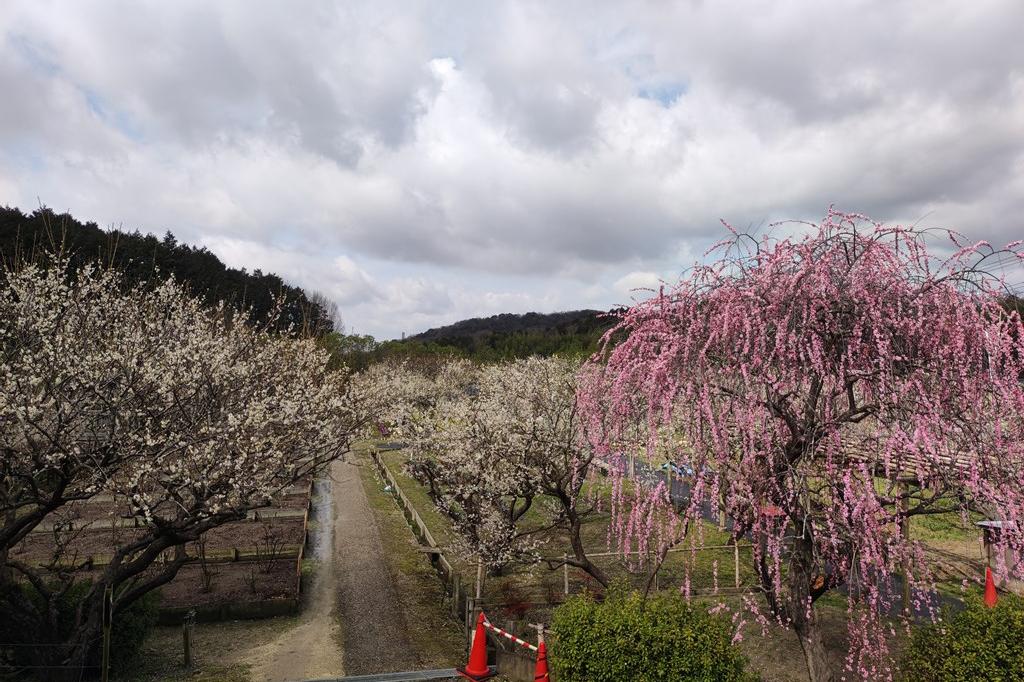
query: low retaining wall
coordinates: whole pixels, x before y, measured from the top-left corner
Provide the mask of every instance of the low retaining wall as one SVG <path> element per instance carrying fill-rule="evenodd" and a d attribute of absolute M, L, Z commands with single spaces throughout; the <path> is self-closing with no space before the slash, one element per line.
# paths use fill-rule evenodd
<path fill-rule="evenodd" d="M 515 651 L 509 651 L 498 648 L 495 652 L 495 659 L 496 667 L 503 677 L 514 682 L 534 682 L 535 678 L 536 655 Z"/>
<path fill-rule="evenodd" d="M 299 612 L 300 602 L 299 596 L 288 598 L 279 598 L 237 603 L 230 603 L 195 607 L 196 622 L 215 622 L 231 620 L 246 620 L 268 618 L 285 615 L 293 615 Z M 191 608 L 187 607 L 161 608 L 158 617 L 158 625 L 181 625 Z"/>

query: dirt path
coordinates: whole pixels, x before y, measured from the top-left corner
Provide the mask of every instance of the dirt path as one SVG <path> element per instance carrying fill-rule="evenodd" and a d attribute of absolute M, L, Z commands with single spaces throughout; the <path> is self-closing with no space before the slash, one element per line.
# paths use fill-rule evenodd
<path fill-rule="evenodd" d="M 310 541 L 310 551 L 320 562 L 305 602 L 304 610 L 296 626 L 284 632 L 271 642 L 251 651 L 244 661 L 250 664 L 253 682 L 286 682 L 344 675 L 344 670 L 341 644 L 341 630 L 337 607 L 338 554 L 340 549 L 335 541 L 341 524 L 337 508 L 340 498 L 338 488 L 338 464 L 334 464 L 328 479 L 317 484 L 316 513 L 317 525 Z"/>
<path fill-rule="evenodd" d="M 408 670 L 415 669 L 416 659 L 406 633 L 403 617 L 384 557 L 380 533 L 366 497 L 356 465 L 339 462 L 330 467 L 330 481 L 320 485 L 322 509 L 317 510 L 318 524 L 314 542 L 315 554 L 321 561 L 298 624 L 269 643 L 251 651 L 244 659 L 250 664 L 253 682 L 287 682 L 337 676 Z M 333 511 L 332 522 L 324 523 L 328 508 Z"/>

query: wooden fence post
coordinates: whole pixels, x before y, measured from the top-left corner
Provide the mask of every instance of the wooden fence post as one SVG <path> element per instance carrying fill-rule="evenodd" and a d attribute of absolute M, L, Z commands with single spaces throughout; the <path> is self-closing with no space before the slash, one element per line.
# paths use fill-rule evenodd
<path fill-rule="evenodd" d="M 475 629 L 474 627 L 476 618 L 476 600 L 473 598 L 467 598 L 466 603 L 466 609 L 464 626 L 465 628 L 465 636 L 467 644 L 467 654 L 471 651 Z"/>
<path fill-rule="evenodd" d="M 902 587 L 903 613 L 908 618 L 912 616 L 911 593 L 909 580 L 910 566 L 910 562 L 908 558 L 904 558 L 903 563 L 903 583 Z M 909 497 L 904 497 L 901 502 L 901 510 L 903 513 L 900 523 L 900 530 L 904 546 L 909 546 L 910 541 L 909 510 Z M 909 495 L 909 487 L 905 484 L 900 484 L 898 491 L 904 495 Z"/>
<path fill-rule="evenodd" d="M 453 589 L 453 606 L 452 611 L 453 617 L 457 618 L 463 615 L 460 605 L 463 597 L 461 582 L 461 574 L 454 572 L 453 577 L 452 591 Z"/>

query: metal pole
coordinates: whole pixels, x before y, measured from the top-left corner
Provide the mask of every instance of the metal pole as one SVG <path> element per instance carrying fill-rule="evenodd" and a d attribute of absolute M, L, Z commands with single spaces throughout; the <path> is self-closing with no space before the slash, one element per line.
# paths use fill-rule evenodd
<path fill-rule="evenodd" d="M 467 655 L 472 649 L 473 641 L 475 630 L 477 611 L 476 600 L 471 598 L 467 600 L 466 632 L 467 646 Z"/>
<path fill-rule="evenodd" d="M 102 659 L 101 666 L 101 678 L 102 682 L 108 682 L 109 678 L 111 633 L 112 619 L 112 586 L 108 585 L 104 588 L 102 621 L 103 625 Z"/>
<path fill-rule="evenodd" d="M 481 599 L 482 595 L 483 571 L 483 563 L 481 558 L 478 558 L 478 563 L 477 567 L 475 591 L 475 596 L 477 600 Z"/>
<path fill-rule="evenodd" d="M 564 594 L 567 595 L 569 594 L 569 576 L 568 555 L 563 553 L 563 586 Z"/>

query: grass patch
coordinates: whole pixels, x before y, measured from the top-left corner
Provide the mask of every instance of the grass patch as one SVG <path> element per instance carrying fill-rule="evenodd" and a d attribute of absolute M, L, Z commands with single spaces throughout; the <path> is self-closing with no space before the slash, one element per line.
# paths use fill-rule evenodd
<path fill-rule="evenodd" d="M 965 525 L 959 512 L 951 511 L 947 513 L 922 515 L 911 517 L 910 522 L 910 537 L 928 543 L 934 542 L 943 543 L 951 541 L 958 542 L 979 542 L 981 533 L 975 523 L 984 519 L 983 515 L 972 513 Z"/>
<path fill-rule="evenodd" d="M 402 451 L 381 451 L 380 456 L 409 500 L 414 506 L 433 536 L 436 542 L 444 549 L 450 548 L 457 539 L 456 534 L 448 518 L 436 508 L 429 496 L 426 488 L 405 472 L 406 456 Z M 459 557 L 447 557 L 452 561 Z"/>
<path fill-rule="evenodd" d="M 476 564 L 472 557 L 464 557 L 453 551 L 455 532 L 448 518 L 434 506 L 424 486 L 404 472 L 406 454 L 400 450 L 381 451 L 380 456 L 445 553 L 448 559 L 463 576 L 463 584 L 471 589 L 475 580 Z M 672 552 L 662 566 L 657 582 L 658 589 L 680 589 L 688 568 L 691 576 L 691 589 L 709 591 L 716 587 L 733 589 L 735 585 L 735 557 L 731 548 Z M 484 602 L 502 604 L 516 603 L 553 602 L 564 597 L 563 570 L 549 570 L 545 563 L 533 566 L 512 566 L 499 576 L 486 576 L 483 591 Z M 627 562 L 620 556 L 595 557 L 591 559 L 612 579 L 624 579 L 640 590 L 646 585 L 649 563 L 635 558 Z M 584 523 L 582 540 L 589 554 L 608 553 L 610 514 L 603 512 L 592 514 Z M 567 552 L 571 554 L 569 538 L 561 531 L 544 533 L 540 554 L 545 557 L 557 558 Z M 699 527 L 691 530 L 691 534 L 702 533 L 704 545 L 727 545 L 730 534 L 719 530 L 715 524 L 704 522 Z M 756 576 L 751 565 L 749 547 L 740 547 L 740 586 L 755 585 Z M 569 568 L 570 592 L 575 593 L 583 589 L 596 589 L 600 586 L 579 569 Z M 541 497 L 518 524 L 524 530 L 544 524 L 542 505 L 550 502 Z M 610 486 L 599 480 L 595 494 L 605 499 L 604 510 L 609 507 Z M 543 614 L 533 609 L 530 614 L 538 617 Z"/>

